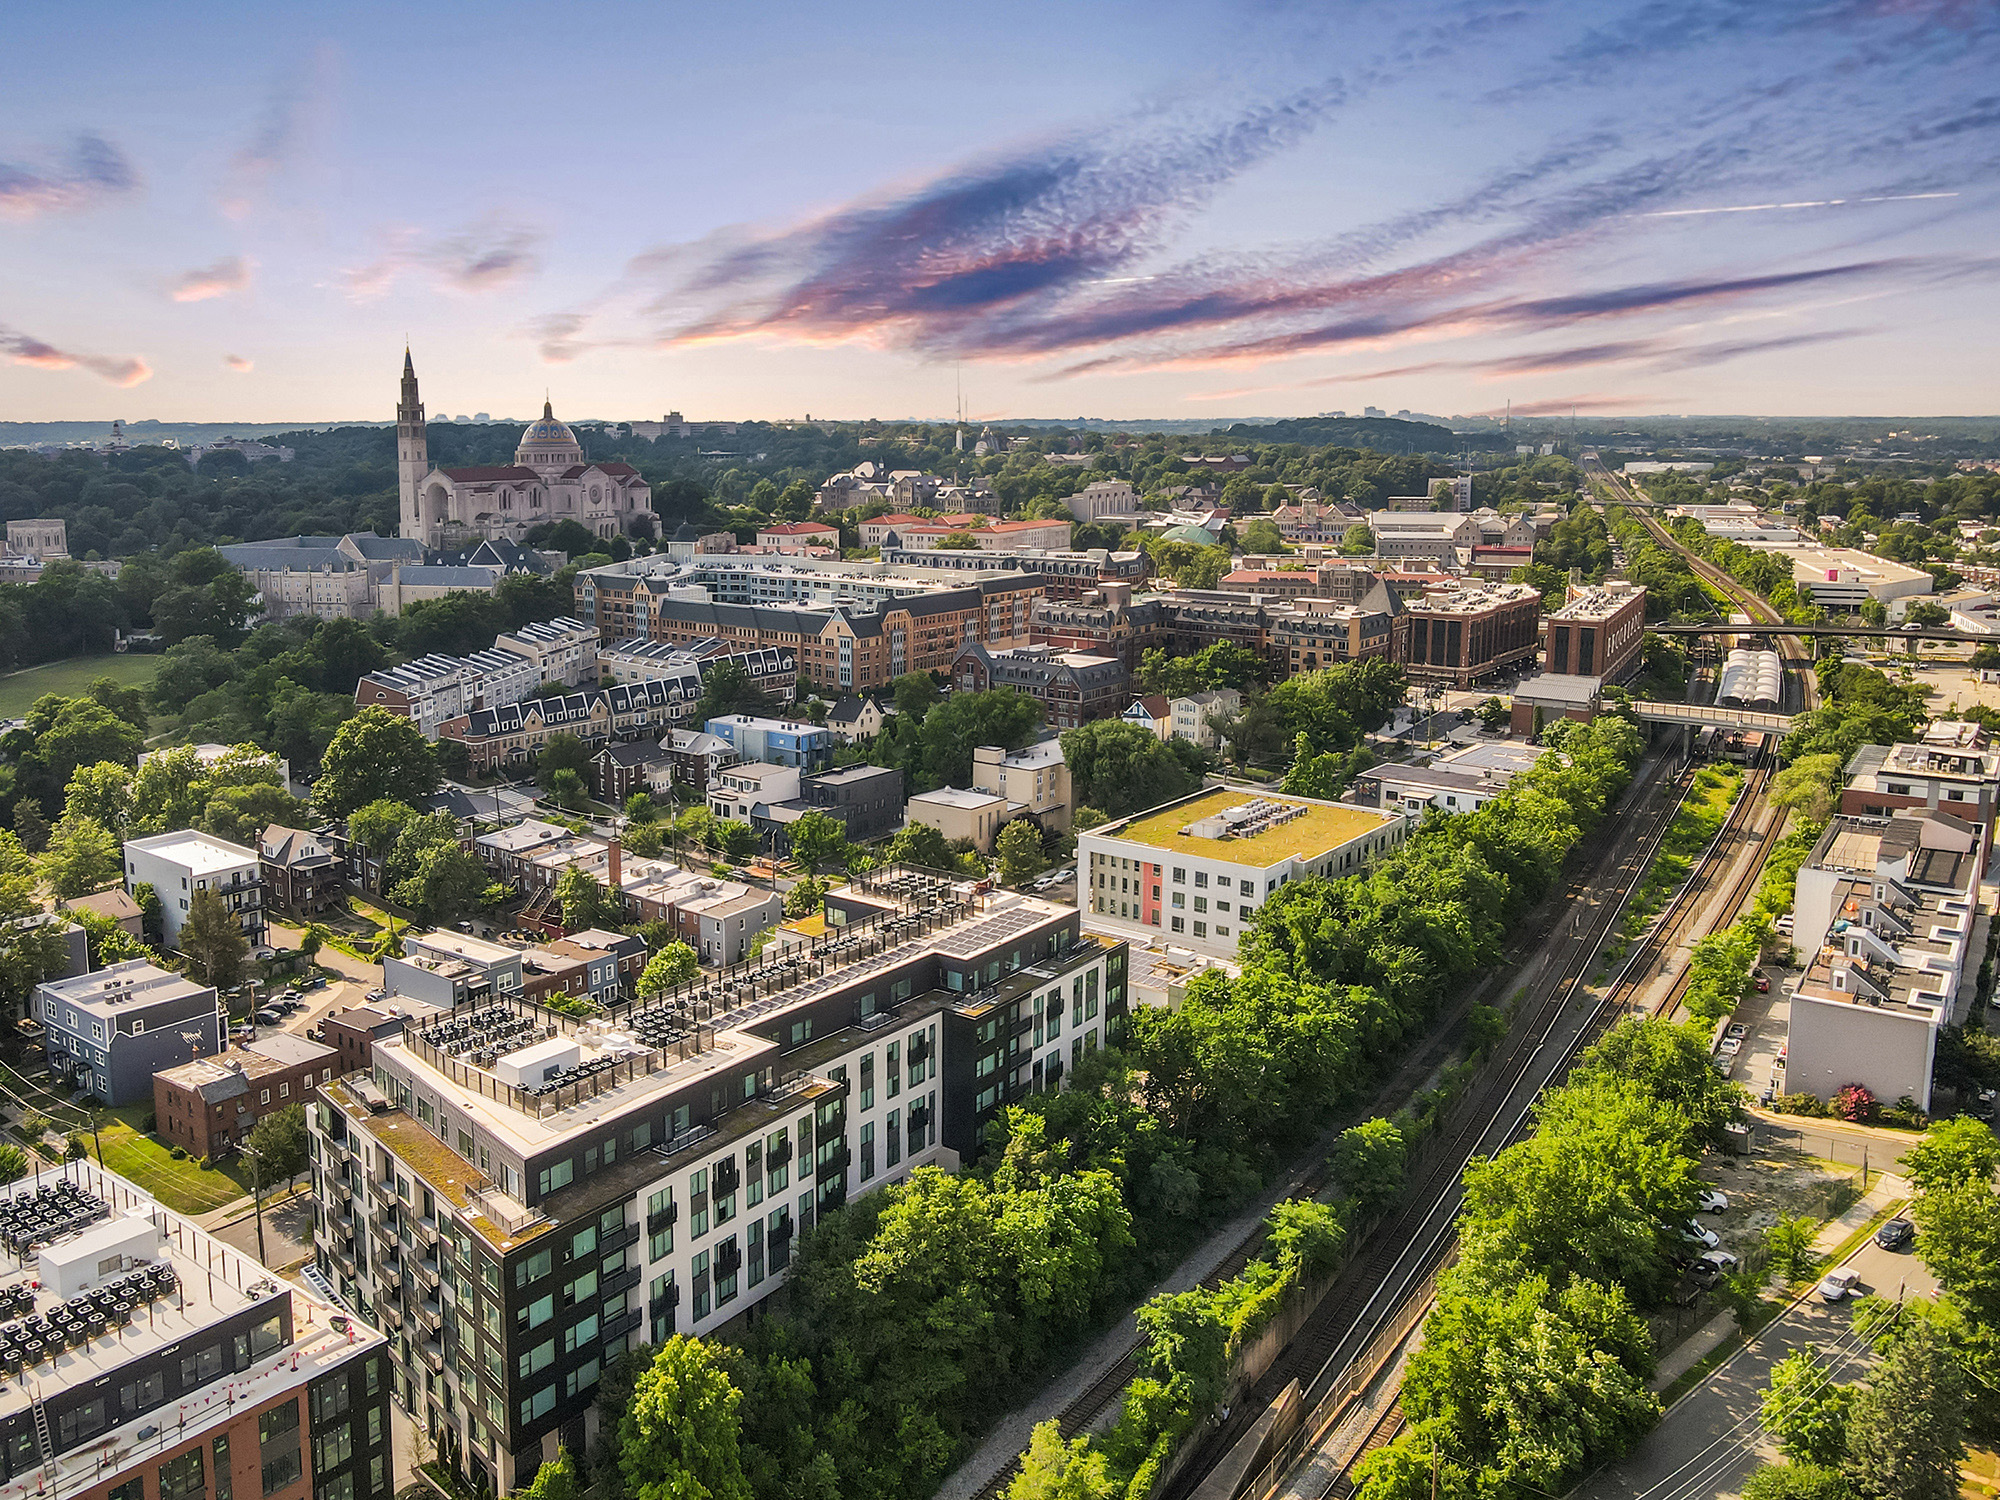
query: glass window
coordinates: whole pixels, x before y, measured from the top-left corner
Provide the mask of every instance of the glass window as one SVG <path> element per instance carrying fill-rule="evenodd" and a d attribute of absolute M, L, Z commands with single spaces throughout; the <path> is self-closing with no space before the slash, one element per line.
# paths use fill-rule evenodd
<path fill-rule="evenodd" d="M 297 1402 L 288 1402 L 258 1417 L 258 1423 L 263 1492 L 267 1497 L 297 1481 L 302 1471 Z"/>
<path fill-rule="evenodd" d="M 545 1248 L 515 1265 L 515 1286 L 522 1287 L 549 1274 L 553 1265 L 552 1251 Z"/>
<path fill-rule="evenodd" d="M 203 1450 L 198 1446 L 160 1465 L 158 1471 L 161 1500 L 179 1500 L 202 1495 L 205 1491 L 205 1464 Z M 296 1407 L 288 1406 L 283 1409 L 292 1411 L 296 1426 Z"/>

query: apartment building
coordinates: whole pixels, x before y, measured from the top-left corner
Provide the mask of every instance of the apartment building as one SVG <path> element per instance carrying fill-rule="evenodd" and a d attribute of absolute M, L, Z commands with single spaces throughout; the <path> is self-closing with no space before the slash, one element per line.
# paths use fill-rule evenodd
<path fill-rule="evenodd" d="M 1512 584 L 1491 584 L 1432 593 L 1407 603 L 1408 643 L 1404 664 L 1413 681 L 1443 682 L 1462 690 L 1515 664 L 1533 664 L 1540 636 L 1540 593 L 1529 586 Z"/>
<path fill-rule="evenodd" d="M 773 524 L 761 528 L 756 532 L 755 545 L 760 549 L 779 553 L 798 552 L 813 549 L 828 549 L 837 554 L 841 545 L 839 527 L 822 523 L 805 521 Z"/>
<path fill-rule="evenodd" d="M 383 987 L 393 996 L 411 998 L 441 1009 L 518 994 L 523 984 L 521 950 L 461 933 L 442 930 L 404 935 L 402 956 L 383 957 Z"/>
<path fill-rule="evenodd" d="M 478 668 L 465 658 L 433 652 L 398 666 L 367 673 L 356 684 L 356 702 L 359 707 L 377 707 L 415 722 L 427 740 L 436 740 L 441 724 L 469 712 L 480 696 L 476 682 Z M 501 664 L 514 674 L 526 675 L 531 669 L 519 661 Z"/>
<path fill-rule="evenodd" d="M 725 768 L 712 781 L 707 794 L 708 809 L 716 818 L 747 823 L 763 808 L 799 799 L 802 774 L 798 767 L 748 761 Z"/>
<path fill-rule="evenodd" d="M 983 854 L 992 854 L 999 830 L 1010 818 L 1010 799 L 995 793 L 972 789 L 943 787 L 912 796 L 906 806 L 907 822 L 936 828 L 949 843 L 967 842 Z"/>
<path fill-rule="evenodd" d="M 1037 645 L 993 652 L 977 641 L 968 641 L 957 655 L 950 674 L 959 691 L 980 691 L 1010 686 L 1041 705 L 1046 725 L 1059 730 L 1118 713 L 1130 695 L 1130 675 L 1124 663 L 1116 658 Z"/>
<path fill-rule="evenodd" d="M 924 570 L 947 574 L 1011 572 L 1033 576 L 1042 586 L 1047 600 L 1081 600 L 1107 582 L 1140 585 L 1150 574 L 1148 555 L 1138 550 L 1117 552 L 1102 550 L 1031 552 L 992 552 L 960 549 L 920 550 L 886 547 L 882 553 L 883 562 L 908 574 Z"/>
<path fill-rule="evenodd" d="M 480 710 L 439 725 L 439 738 L 464 743 L 475 769 L 522 765 L 536 756 L 554 734 L 568 732 L 592 747 L 649 736 L 656 738 L 690 721 L 700 701 L 699 678 L 692 680 L 653 680 L 622 682 L 609 687 Z M 704 670 L 731 657 L 714 657 L 703 662 Z"/>
<path fill-rule="evenodd" d="M 1646 591 L 1642 586 L 1613 580 L 1602 585 L 1570 588 L 1566 602 L 1543 621 L 1543 660 L 1546 670 L 1554 673 L 1598 677 L 1607 682 L 1620 682 L 1638 669 L 1644 650 Z"/>
<path fill-rule="evenodd" d="M 779 720 L 744 714 L 737 714 L 709 720 L 704 726 L 705 732 L 727 742 L 740 761 L 752 761 L 810 771 L 829 768 L 838 742 L 831 729 L 803 721 Z"/>
<path fill-rule="evenodd" d="M 1846 766 L 1839 806 L 1847 814 L 1885 816 L 1903 809 L 1925 809 L 1947 813 L 1978 825 L 1990 851 L 2000 810 L 2000 751 L 1994 750 L 1985 727 L 1973 722 L 1940 720 L 1930 724 L 1917 744 L 1863 745 L 1854 752 Z"/>
<path fill-rule="evenodd" d="M 1212 789 L 1078 835 L 1079 894 L 1090 930 L 1145 941 L 1167 933 L 1172 941 L 1213 957 L 1234 959 L 1241 934 L 1265 899 L 1290 879 L 1348 874 L 1401 843 L 1413 821 L 1402 813 L 1226 788 Z"/>
<path fill-rule="evenodd" d="M 216 990 L 136 958 L 97 970 L 37 984 L 30 1009 L 42 1029 L 42 1043 L 51 1073 L 114 1107 L 151 1097 L 151 1077 L 157 1070 L 223 1051 L 226 1025 Z"/>
<path fill-rule="evenodd" d="M 213 1159 L 247 1142 L 256 1123 L 266 1116 L 307 1101 L 321 1084 L 331 1081 L 341 1056 L 334 1047 L 276 1030 L 259 1039 L 215 1055 L 155 1072 L 152 1091 L 158 1136 L 170 1146 L 181 1146 L 196 1160 Z"/>
<path fill-rule="evenodd" d="M 680 646 L 635 638 L 595 647 L 599 678 L 605 685 L 658 680 L 677 684 L 681 689 L 680 698 L 691 706 L 701 697 L 706 678 L 724 661 L 742 669 L 760 691 L 780 702 L 791 702 L 797 673 L 797 652 L 774 647 L 742 648 L 716 638 L 697 639 Z"/>
<path fill-rule="evenodd" d="M 1049 736 L 1017 751 L 995 745 L 974 748 L 971 790 L 1005 798 L 1008 804 L 1006 818 L 1027 817 L 1045 830 L 1059 832 L 1069 828 L 1074 811 L 1072 781 L 1058 737 Z"/>
<path fill-rule="evenodd" d="M 1219 579 L 1218 588 L 1225 591 L 1257 594 L 1268 598 L 1284 600 L 1299 600 L 1321 596 L 1323 592 L 1321 569 L 1301 567 L 1245 567 L 1235 569 Z"/>
<path fill-rule="evenodd" d="M 257 855 L 270 905 L 292 914 L 310 915 L 322 912 L 341 898 L 344 888 L 343 862 L 331 839 L 312 832 L 271 824 L 260 834 Z"/>
<path fill-rule="evenodd" d="M 389 1368 L 380 1333 L 266 1269 L 113 1173 L 82 1160 L 0 1187 L 0 1231 L 24 1246 L 6 1287 L 12 1314 L 0 1346 L 0 1367 L 13 1376 L 0 1391 L 0 1446 L 6 1486 L 23 1494 L 81 1500 L 225 1500 L 232 1495 L 279 1500 L 389 1500 L 397 1488 L 389 1416 Z"/>
<path fill-rule="evenodd" d="M 1259 662 L 1272 661 L 1271 623 L 1274 615 L 1282 610 L 1282 602 L 1262 595 L 1220 590 L 1176 590 L 1163 597 L 1169 648 L 1175 655 L 1193 655 L 1213 645 L 1228 642 L 1252 653 Z"/>
<path fill-rule="evenodd" d="M 1115 1039 L 1126 1013 L 1125 945 L 1082 935 L 1075 910 L 891 866 L 828 895 L 827 933 L 675 998 L 623 1005 L 592 1023 L 516 1002 L 471 1005 L 376 1044 L 372 1072 L 335 1081 L 313 1112 L 318 1266 L 388 1336 L 393 1392 L 466 1474 L 510 1494 L 560 1445 L 583 1452 L 595 1434 L 595 1394 L 606 1365 L 628 1347 L 678 1334 L 727 1336 L 786 1279 L 796 1238 L 827 1211 L 927 1164 L 953 1165 L 978 1151 L 983 1127 L 1007 1102 L 1060 1086 L 1072 1060 Z"/>
<path fill-rule="evenodd" d="M 596 630 L 578 619 L 563 617 L 529 624 L 496 637 L 495 649 L 524 657 L 532 663 L 537 682 L 568 686 L 595 685 L 599 678 L 597 655 L 599 642 Z"/>
<path fill-rule="evenodd" d="M 234 915 L 253 947 L 262 944 L 265 930 L 262 867 L 258 852 L 190 829 L 127 840 L 124 845 L 125 889 L 136 897 L 138 885 L 150 883 L 161 905 L 164 942 L 169 948 L 176 946 L 194 894 L 205 889 L 215 892 Z"/>
<path fill-rule="evenodd" d="M 1268 616 L 1269 656 L 1289 676 L 1347 662 L 1368 659 L 1400 661 L 1407 655 L 1409 626 L 1404 607 L 1387 585 L 1376 580 L 1360 602 L 1345 604 L 1322 598 L 1296 598 L 1289 609 L 1271 611 Z"/>
<path fill-rule="evenodd" d="M 674 904 L 672 918 L 680 939 L 691 945 L 704 967 L 717 968 L 744 962 L 758 936 L 782 919 L 783 901 L 775 891 L 734 882 L 717 882 L 718 890 L 685 892 Z"/>
<path fill-rule="evenodd" d="M 855 764 L 801 777 L 796 798 L 768 805 L 750 819 L 752 828 L 780 856 L 790 852 L 789 826 L 807 811 L 821 811 L 841 822 L 849 841 L 860 842 L 882 837 L 900 827 L 903 820 L 903 778 L 900 769 Z"/>
<path fill-rule="evenodd" d="M 1938 1030 L 1963 1018 L 1958 1003 L 1968 958 L 1986 844 L 1980 828 L 1944 813 L 1920 812 L 1885 818 L 1836 815 L 1802 866 L 1798 877 L 1794 940 L 1807 963 L 1792 1000 L 1783 1088 L 1826 1098 L 1855 1082 L 1886 1103 L 1907 1097 L 1929 1110 Z"/>
<path fill-rule="evenodd" d="M 1078 600 L 1048 598 L 1037 602 L 1032 618 L 1035 643 L 1065 650 L 1118 658 L 1130 672 L 1139 669 L 1145 650 L 1167 645 L 1166 610 L 1160 598 L 1134 599 L 1129 584 L 1105 582 Z"/>
<path fill-rule="evenodd" d="M 1059 519 L 994 521 L 972 532 L 975 543 L 982 550 L 993 552 L 1059 552 L 1068 550 L 1071 536 L 1071 522 Z"/>
<path fill-rule="evenodd" d="M 1216 749 L 1221 741 L 1215 726 L 1216 719 L 1233 717 L 1241 712 L 1242 692 L 1232 688 L 1218 688 L 1170 699 L 1170 737 L 1187 740 L 1207 749 Z"/>

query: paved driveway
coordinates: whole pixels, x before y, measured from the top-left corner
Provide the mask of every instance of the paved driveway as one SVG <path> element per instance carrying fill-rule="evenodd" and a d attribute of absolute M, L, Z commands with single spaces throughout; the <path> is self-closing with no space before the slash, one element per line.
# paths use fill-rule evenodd
<path fill-rule="evenodd" d="M 1769 1324 L 1758 1337 L 1670 1409 L 1658 1427 L 1623 1460 L 1598 1472 L 1574 1491 L 1573 1500 L 1724 1500 L 1737 1495 L 1754 1468 L 1777 1457 L 1776 1448 L 1763 1435 L 1757 1414 L 1772 1366 L 1798 1348 L 1814 1344 L 1833 1351 L 1835 1378 L 1847 1383 L 1859 1378 L 1869 1361 L 1853 1332 L 1849 1304 L 1828 1306 L 1814 1293 Z M 1935 1296 L 1937 1283 L 1914 1253 L 1883 1251 L 1870 1240 L 1844 1263 L 1861 1272 L 1861 1290 L 1888 1298 Z"/>

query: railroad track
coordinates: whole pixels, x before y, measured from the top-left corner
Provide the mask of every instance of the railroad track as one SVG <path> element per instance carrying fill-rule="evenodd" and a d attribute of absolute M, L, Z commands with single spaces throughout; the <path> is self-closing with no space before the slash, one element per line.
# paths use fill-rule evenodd
<path fill-rule="evenodd" d="M 1372 1425 L 1352 1458 L 1320 1493 L 1322 1500 L 1350 1500 L 1357 1488 L 1352 1477 L 1352 1470 L 1364 1457 L 1395 1440 L 1405 1424 L 1398 1393 Z"/>

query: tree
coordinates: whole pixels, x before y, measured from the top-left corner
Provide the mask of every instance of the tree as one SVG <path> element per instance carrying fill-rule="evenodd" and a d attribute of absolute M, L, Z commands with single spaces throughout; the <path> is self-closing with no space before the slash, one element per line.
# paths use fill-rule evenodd
<path fill-rule="evenodd" d="M 262 1166 L 262 1176 L 266 1185 L 289 1181 L 307 1169 L 309 1158 L 307 1130 L 303 1104 L 294 1103 L 260 1118 L 249 1133 L 248 1143 L 258 1153 Z"/>
<path fill-rule="evenodd" d="M 1921 1193 L 1946 1192 L 1966 1185 L 1990 1186 L 1996 1168 L 2000 1168 L 2000 1142 L 1986 1123 L 1965 1115 L 1932 1125 L 1924 1137 L 1904 1154 L 1905 1175 Z"/>
<path fill-rule="evenodd" d="M 536 773 L 538 783 L 544 790 L 553 792 L 557 774 L 564 771 L 572 773 L 579 785 L 583 784 L 590 765 L 590 752 L 576 735 L 558 731 L 545 742 L 537 758 Z"/>
<path fill-rule="evenodd" d="M 1294 760 L 1282 783 L 1282 789 L 1291 794 L 1326 800 L 1337 800 L 1346 786 L 1346 758 L 1343 753 L 1332 751 L 1322 754 L 1314 754 L 1309 737 L 1303 731 L 1294 737 Z"/>
<path fill-rule="evenodd" d="M 101 762 L 78 767 L 70 779 L 65 795 L 64 818 L 89 818 L 115 834 L 124 831 L 131 803 L 133 772 L 118 762 Z"/>
<path fill-rule="evenodd" d="M 245 846 L 254 846 L 265 829 L 273 825 L 296 826 L 306 805 L 276 784 L 221 788 L 210 797 L 197 824 L 200 829 L 219 838 Z"/>
<path fill-rule="evenodd" d="M 659 948 L 649 959 L 638 981 L 638 993 L 643 996 L 656 997 L 673 989 L 694 982 L 699 976 L 698 956 L 692 946 L 683 941 L 673 941 Z"/>
<path fill-rule="evenodd" d="M 919 729 L 917 762 L 924 790 L 947 786 L 965 787 L 970 782 L 973 752 L 978 746 L 998 746 L 1010 750 L 1022 748 L 1031 740 L 1043 717 L 1038 703 L 1009 687 L 980 692 L 957 692 L 928 710 Z"/>
<path fill-rule="evenodd" d="M 384 882 L 391 899 L 431 922 L 451 921 L 479 907 L 489 880 L 483 864 L 459 845 L 455 824 L 448 813 L 416 817 L 403 829 L 385 864 Z"/>
<path fill-rule="evenodd" d="M 406 826 L 418 816 L 415 809 L 405 802 L 385 798 L 368 803 L 352 811 L 346 820 L 349 837 L 372 853 L 383 856 L 393 849 Z"/>
<path fill-rule="evenodd" d="M 567 1449 L 559 1446 L 556 1458 L 543 1462 L 525 1493 L 524 1500 L 578 1500 L 578 1487 L 576 1469 Z"/>
<path fill-rule="evenodd" d="M 27 1156 L 21 1147 L 11 1144 L 0 1145 L 0 1183 L 11 1183 L 27 1175 L 30 1169 Z"/>
<path fill-rule="evenodd" d="M 776 712 L 776 706 L 739 662 L 723 659 L 706 664 L 702 679 L 703 692 L 693 715 L 694 724 L 705 725 L 711 720 L 737 714 L 768 716 Z"/>
<path fill-rule="evenodd" d="M 728 859 L 739 862 L 751 857 L 757 852 L 758 844 L 757 836 L 748 823 L 736 820 L 718 820 L 715 826 L 714 835 L 721 851 Z"/>
<path fill-rule="evenodd" d="M 1743 1491 L 1743 1500 L 1851 1500 L 1852 1493 L 1843 1475 L 1837 1470 L 1809 1464 L 1764 1465 L 1751 1475 Z"/>
<path fill-rule="evenodd" d="M 1803 821 L 1815 825 L 1824 823 L 1833 811 L 1844 765 L 1841 757 L 1831 754 L 1815 754 L 1801 757 L 1776 773 L 1771 782 L 1769 797 L 1773 805 L 1796 812 Z"/>
<path fill-rule="evenodd" d="M 937 827 L 917 822 L 910 822 L 891 839 L 884 851 L 886 859 L 891 862 L 910 864 L 936 870 L 948 870 L 952 867 L 953 855 L 943 834 Z"/>
<path fill-rule="evenodd" d="M 39 866 L 43 878 L 55 896 L 66 899 L 96 892 L 116 882 L 123 872 L 123 851 L 115 836 L 90 817 L 64 817 L 52 832 Z"/>
<path fill-rule="evenodd" d="M 926 672 L 910 672 L 892 679 L 888 684 L 897 714 L 912 724 L 920 724 L 942 696 L 935 680 Z"/>
<path fill-rule="evenodd" d="M 741 1394 L 722 1368 L 719 1352 L 706 1342 L 676 1334 L 660 1347 L 650 1367 L 638 1379 L 631 1403 L 620 1422 L 620 1467 L 633 1500 L 750 1500 L 750 1490 L 742 1471 L 739 1452 L 740 1419 L 736 1413 Z"/>
<path fill-rule="evenodd" d="M 1107 1455 L 1095 1450 L 1088 1434 L 1065 1443 L 1058 1423 L 1052 1419 L 1035 1425 L 1029 1448 L 1021 1457 L 1019 1470 L 1006 1492 L 1006 1500 L 1109 1500 L 1120 1492 L 1107 1472 Z"/>
<path fill-rule="evenodd" d="M 1045 868 L 1041 832 L 1034 824 L 1018 818 L 1001 829 L 996 844 L 1002 881 L 1017 887 L 1026 884 Z"/>
<path fill-rule="evenodd" d="M 559 767 L 542 778 L 547 793 L 557 805 L 571 811 L 580 811 L 587 807 L 589 802 L 588 786 L 579 773 L 567 767 Z"/>
<path fill-rule="evenodd" d="M 1111 820 L 1109 816 L 1098 808 L 1086 805 L 1079 805 L 1072 819 L 1072 832 L 1081 833 L 1103 825 Z"/>
<path fill-rule="evenodd" d="M 844 861 L 848 846 L 846 826 L 838 819 L 817 807 L 804 811 L 790 826 L 789 833 L 792 852 L 809 875 L 815 874 L 822 865 Z"/>
<path fill-rule="evenodd" d="M 441 780 L 434 752 L 413 721 L 372 705 L 361 709 L 339 727 L 328 747 L 312 795 L 322 814 L 338 818 L 377 800 L 428 796 L 437 790 Z"/>
<path fill-rule="evenodd" d="M 1949 625 L 1950 614 L 1943 606 L 1927 600 L 1919 600 L 1909 605 L 1905 615 L 1905 624 L 1925 628 L 1931 628 Z"/>
<path fill-rule="evenodd" d="M 1336 1146 L 1333 1161 L 1336 1175 L 1353 1209 L 1356 1221 L 1373 1219 L 1394 1203 L 1403 1191 L 1407 1146 L 1401 1130 L 1390 1120 L 1377 1117 L 1344 1131 Z"/>
<path fill-rule="evenodd" d="M 1062 732 L 1061 744 L 1076 801 L 1096 807 L 1115 818 L 1188 795 L 1199 788 L 1200 782 L 1170 745 L 1142 727 L 1121 719 L 1102 719 Z"/>
<path fill-rule="evenodd" d="M 1291 548 L 1274 522 L 1260 517 L 1250 521 L 1238 536 L 1245 553 L 1265 555 L 1278 555 L 1290 552 Z"/>
<path fill-rule="evenodd" d="M 1816 1233 L 1816 1224 L 1805 1215 L 1783 1216 L 1765 1232 L 1766 1245 L 1772 1259 L 1789 1281 L 1802 1281 L 1813 1275 L 1819 1261 L 1812 1248 Z"/>
<path fill-rule="evenodd" d="M 563 915 L 563 925 L 572 931 L 612 927 L 624 920 L 622 896 L 610 890 L 591 873 L 578 865 L 573 864 L 564 869 L 556 884 L 555 893 Z"/>
<path fill-rule="evenodd" d="M 659 808 L 650 792 L 640 789 L 630 793 L 624 805 L 624 814 L 629 822 L 646 823 L 654 821 L 658 817 Z"/>
<path fill-rule="evenodd" d="M 1899 1333 L 1867 1383 L 1854 1397 L 1847 1425 L 1847 1453 L 1843 1469 L 1855 1493 L 1867 1500 L 1954 1500 L 1959 1493 L 1959 1469 L 1965 1458 L 1966 1382 L 1958 1362 L 1935 1328 L 1921 1319 Z"/>
<path fill-rule="evenodd" d="M 785 894 L 783 905 L 784 915 L 789 918 L 808 916 L 822 911 L 828 886 L 826 881 L 807 875 L 794 884 Z"/>
<path fill-rule="evenodd" d="M 1479 704 L 1475 710 L 1476 715 L 1482 725 L 1488 732 L 1497 733 L 1505 729 L 1510 720 L 1511 711 L 1505 703 L 1496 696 L 1490 696 Z"/>
<path fill-rule="evenodd" d="M 1352 556 L 1367 556 L 1373 553 L 1375 544 L 1372 529 L 1365 524 L 1358 523 L 1349 527 L 1344 533 L 1340 547 L 1342 554 Z"/>
<path fill-rule="evenodd" d="M 1847 1426 L 1851 1389 L 1833 1383 L 1832 1373 L 1815 1349 L 1804 1346 L 1774 1365 L 1762 1402 L 1761 1418 L 1764 1427 L 1779 1443 L 1782 1452 L 1792 1461 L 1832 1467 L 1839 1465 L 1847 1450 Z"/>
<path fill-rule="evenodd" d="M 239 981 L 249 946 L 236 917 L 221 896 L 211 890 L 196 890 L 193 895 L 179 934 L 179 946 L 205 983 L 218 989 L 230 989 Z"/>

